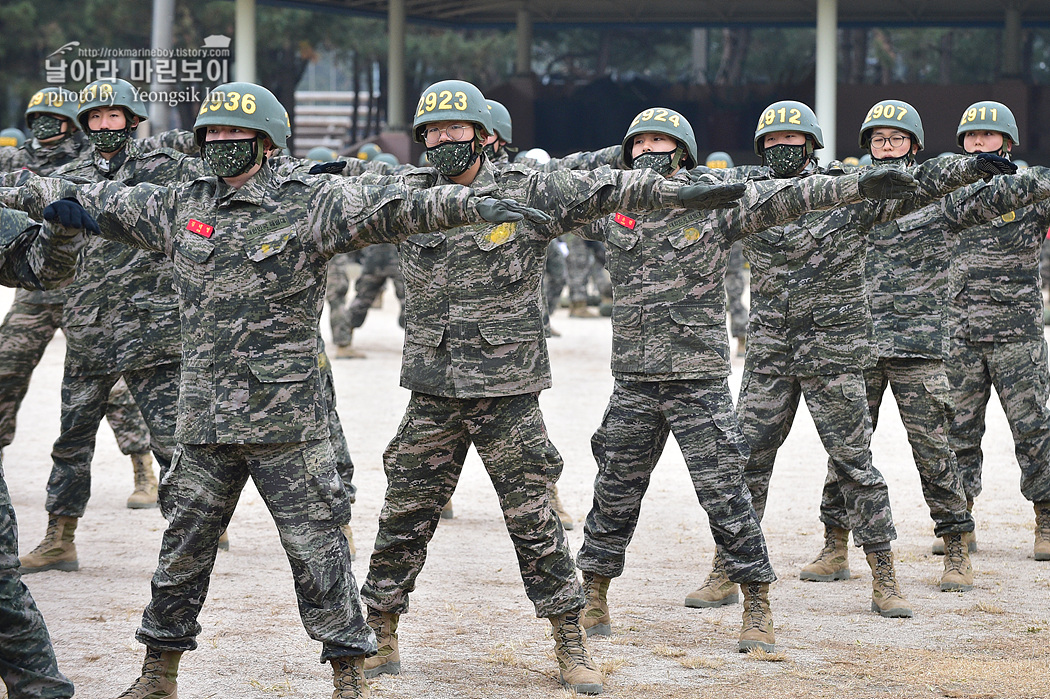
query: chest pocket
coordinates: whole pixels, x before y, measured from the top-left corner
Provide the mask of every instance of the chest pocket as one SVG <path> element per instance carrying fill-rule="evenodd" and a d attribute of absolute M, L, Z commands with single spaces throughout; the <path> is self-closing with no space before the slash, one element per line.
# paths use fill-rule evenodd
<path fill-rule="evenodd" d="M 802 217 L 798 222 L 799 226 L 808 230 L 811 236 L 818 240 L 822 240 L 831 234 L 850 225 L 852 221 L 851 212 L 843 207 L 829 211 L 819 212 L 813 212 Z"/>
<path fill-rule="evenodd" d="M 1035 246 L 1031 232 L 1034 227 L 1038 227 L 1041 231 L 1045 231 L 1046 226 L 1037 221 L 1037 215 L 1033 207 L 1029 206 L 1000 215 L 991 221 L 992 226 L 997 230 L 991 246 L 1003 252 L 1014 253 L 1022 252 Z"/>
<path fill-rule="evenodd" d="M 640 239 L 640 232 L 616 223 L 610 217 L 605 233 L 606 242 L 608 246 L 606 265 L 613 282 L 619 284 L 626 283 L 637 266 L 633 261 L 633 257 L 630 253 L 637 245 Z"/>
<path fill-rule="evenodd" d="M 414 235 L 401 243 L 399 250 L 401 268 L 405 277 L 417 281 L 429 281 L 434 278 L 432 273 L 436 266 L 445 258 L 446 234 L 434 232 Z"/>
<path fill-rule="evenodd" d="M 285 296 L 298 292 L 315 281 L 314 277 L 309 273 L 307 256 L 293 224 L 287 219 L 277 219 L 273 223 L 279 226 L 271 230 L 246 231 L 245 251 L 265 289 L 271 290 L 273 295 Z"/>
<path fill-rule="evenodd" d="M 205 265 L 214 252 L 215 244 L 211 240 L 195 234 L 184 232 L 175 240 L 173 260 L 177 276 L 177 283 L 180 288 L 188 293 L 195 294 L 192 290 L 196 290 L 203 286 L 207 273 Z"/>
<path fill-rule="evenodd" d="M 483 268 L 487 268 L 491 273 L 495 287 L 504 287 L 520 280 L 525 275 L 528 251 L 524 249 L 526 245 L 517 222 L 507 222 L 478 231 L 473 236 L 475 244 L 483 254 Z"/>

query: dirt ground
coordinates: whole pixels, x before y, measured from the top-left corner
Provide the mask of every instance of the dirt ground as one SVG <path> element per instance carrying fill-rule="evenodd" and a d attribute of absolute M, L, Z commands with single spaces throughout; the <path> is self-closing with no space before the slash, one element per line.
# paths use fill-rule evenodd
<path fill-rule="evenodd" d="M 967 594 L 938 592 L 942 558 L 931 556 L 932 526 L 901 424 L 889 397 L 873 445 L 876 464 L 888 479 L 899 539 L 894 543 L 902 586 L 916 613 L 913 619 L 884 619 L 869 611 L 871 577 L 860 549 L 851 550 L 852 580 L 833 583 L 801 583 L 797 573 L 823 545 L 817 507 L 827 459 L 804 407 L 779 457 L 764 525 L 778 580 L 772 591 L 778 653 L 764 656 L 736 653 L 741 606 L 709 610 L 686 609 L 681 602 L 707 574 L 713 548 L 705 514 L 697 504 L 678 447 L 670 444 L 655 473 L 623 574 L 610 588 L 614 637 L 591 641 L 592 652 L 605 671 L 607 697 L 867 697 L 1042 698 L 1050 696 L 1050 564 L 1032 560 L 1034 511 L 1018 492 L 1019 473 L 1004 415 L 994 398 L 989 411 L 984 492 L 975 506 L 980 550 L 974 557 L 976 588 Z M 376 698 L 429 698 L 562 697 L 547 621 L 536 619 L 522 586 L 492 486 L 473 451 L 454 499 L 455 519 L 441 522 L 400 632 L 403 675 L 372 680 Z M 81 571 L 39 573 L 25 578 L 49 624 L 61 669 L 75 682 L 78 698 L 116 697 L 136 677 L 144 649 L 132 637 L 147 599 L 164 523 L 157 511 L 125 509 L 132 482 L 130 462 L 119 453 L 107 425 L 99 431 L 92 502 L 76 533 Z M 318 663 L 320 647 L 306 636 L 298 617 L 289 570 L 269 515 L 250 483 L 230 527 L 231 551 L 220 554 L 203 614 L 199 650 L 183 656 L 179 694 L 185 698 L 328 697 L 331 691 L 330 669 Z M 380 453 L 394 433 L 409 395 L 398 384 L 402 335 L 396 324 L 396 302 L 388 289 L 384 308 L 374 311 L 355 338 L 368 359 L 335 361 L 340 414 L 351 444 L 359 493 L 352 521 L 359 552 L 353 569 L 360 583 L 366 572 L 385 485 Z M 570 319 L 560 310 L 553 320 L 562 337 L 550 340 L 555 385 L 541 399 L 548 427 L 567 464 L 559 491 L 578 525 L 567 535 L 574 553 L 579 549 L 595 468 L 588 446 L 613 386 L 609 370 L 610 328 L 607 320 Z M 35 374 L 21 414 L 17 439 L 4 453 L 6 476 L 18 516 L 22 553 L 34 548 L 47 526 L 44 505 L 50 448 L 57 433 L 63 340 L 58 336 Z M 739 387 L 741 360 L 734 360 L 733 389 Z M 6 309 L 11 293 L 2 291 L 0 307 Z"/>

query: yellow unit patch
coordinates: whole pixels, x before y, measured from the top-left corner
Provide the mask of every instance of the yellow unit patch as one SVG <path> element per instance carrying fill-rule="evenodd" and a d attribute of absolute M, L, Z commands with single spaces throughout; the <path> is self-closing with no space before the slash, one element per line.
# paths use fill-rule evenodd
<path fill-rule="evenodd" d="M 692 242 L 696 241 L 700 239 L 701 235 L 700 231 L 694 227 L 688 227 L 684 232 L 684 236 L 686 240 Z"/>
<path fill-rule="evenodd" d="M 511 237 L 515 230 L 516 222 L 507 222 L 499 225 L 491 230 L 487 237 L 489 241 L 497 245 L 503 244 Z"/>
<path fill-rule="evenodd" d="M 1012 211 L 1002 215 L 1001 218 L 1003 221 L 1008 223 L 1014 221 L 1016 218 L 1016 211 Z"/>

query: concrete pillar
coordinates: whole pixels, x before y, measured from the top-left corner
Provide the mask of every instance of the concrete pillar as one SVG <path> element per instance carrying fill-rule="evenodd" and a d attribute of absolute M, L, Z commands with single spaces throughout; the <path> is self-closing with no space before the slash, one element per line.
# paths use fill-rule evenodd
<path fill-rule="evenodd" d="M 405 55 L 406 51 L 406 0 L 390 0 L 388 12 L 388 29 L 389 43 L 388 66 L 388 93 L 387 116 L 389 130 L 403 130 L 407 126 L 405 121 L 406 105 L 405 93 L 406 89 Z"/>
<path fill-rule="evenodd" d="M 1021 76 L 1022 72 L 1021 58 L 1022 52 L 1022 32 L 1021 11 L 1017 5 L 1011 4 L 1006 7 L 1005 11 L 1003 41 L 1003 57 L 1002 70 L 1004 78 L 1017 78 Z"/>
<path fill-rule="evenodd" d="M 818 155 L 822 163 L 826 164 L 836 159 L 837 81 L 837 14 L 838 0 L 817 0 L 815 104 L 815 112 L 822 129 L 825 147 Z"/>
<path fill-rule="evenodd" d="M 692 59 L 692 80 L 693 84 L 702 85 L 707 83 L 709 30 L 706 28 L 694 28 L 691 35 Z"/>
<path fill-rule="evenodd" d="M 155 56 L 160 56 L 160 51 L 169 52 L 173 47 L 174 0 L 153 0 L 151 44 Z M 150 128 L 151 133 L 159 133 L 171 129 L 173 125 L 170 115 L 170 109 L 166 101 L 153 101 L 149 106 L 149 119 L 146 123 Z M 151 82 L 150 90 L 154 92 L 173 89 L 174 86 L 164 86 L 155 79 Z"/>
<path fill-rule="evenodd" d="M 235 11 L 235 49 L 234 58 L 235 62 L 234 71 L 236 81 L 243 82 L 257 83 L 256 72 L 256 0 L 236 0 Z"/>
<path fill-rule="evenodd" d="M 522 6 L 517 10 L 516 25 L 516 52 L 515 75 L 522 76 L 531 74 L 531 52 L 533 40 L 533 24 L 530 12 Z"/>

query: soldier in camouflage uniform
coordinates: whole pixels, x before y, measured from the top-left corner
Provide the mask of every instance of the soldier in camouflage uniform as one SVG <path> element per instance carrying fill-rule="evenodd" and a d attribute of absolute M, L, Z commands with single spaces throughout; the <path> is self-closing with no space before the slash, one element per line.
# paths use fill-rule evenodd
<path fill-rule="evenodd" d="M 474 197 L 466 187 L 438 187 L 415 193 L 404 183 L 371 187 L 347 180 L 298 175 L 278 180 L 263 154 L 272 147 L 284 147 L 290 131 L 285 109 L 267 89 L 246 82 L 217 87 L 202 107 L 195 126 L 204 159 L 217 177 L 203 177 L 173 188 L 142 184 L 131 188 L 110 182 L 74 187 L 56 180 L 35 180 L 5 197 L 22 207 L 35 208 L 41 200 L 74 195 L 91 210 L 104 213 L 102 226 L 107 236 L 163 254 L 173 261 L 180 300 L 184 357 L 177 424 L 178 450 L 162 485 L 162 497 L 172 502 L 150 603 L 136 637 L 148 647 L 141 677 L 121 696 L 127 699 L 166 699 L 177 695 L 177 668 L 182 652 L 196 648 L 197 619 L 206 594 L 220 532 L 227 526 L 245 482 L 251 476 L 275 520 L 290 563 L 303 622 L 310 636 L 324 644 L 320 659 L 333 662 L 335 699 L 369 696 L 361 670 L 363 657 L 375 652 L 375 638 L 362 616 L 345 537 L 338 530 L 350 518 L 349 498 L 335 470 L 318 365 L 317 328 L 324 297 L 325 266 L 332 255 L 380 242 L 397 242 L 412 234 L 479 222 L 482 214 L 495 223 L 519 220 L 524 213 L 541 216 L 514 203 Z M 48 208 L 60 214 L 79 205 L 58 201 Z"/>
<path fill-rule="evenodd" d="M 1050 201 L 1043 200 L 1006 213 L 994 221 L 964 230 L 952 252 L 951 312 L 953 321 L 951 347 L 947 366 L 956 412 L 949 439 L 956 454 L 967 500 L 972 501 L 981 493 L 982 450 L 986 406 L 994 386 L 1010 425 L 1021 475 L 1021 494 L 1034 504 L 1036 519 L 1034 559 L 1050 561 L 1050 409 L 1046 408 L 1050 389 L 1046 342 L 1043 333 L 1039 267 L 1040 252 L 1050 221 Z M 957 130 L 957 142 L 968 153 L 995 153 L 1006 156 L 1019 141 L 1017 123 L 1009 109 L 999 102 L 977 102 L 964 112 Z"/>
<path fill-rule="evenodd" d="M 885 184 L 898 186 L 897 196 L 910 192 L 911 177 L 887 171 L 840 178 L 823 176 L 750 182 L 740 205 L 712 214 L 673 210 L 637 214 L 627 209 L 579 231 L 582 237 L 606 241 L 614 287 L 612 368 L 616 384 L 602 423 L 590 442 L 598 467 L 592 508 L 586 519 L 584 542 L 577 559 L 587 597 L 583 623 L 589 634 L 609 634 L 611 618 L 606 595 L 611 579 L 623 573 L 626 549 L 633 535 L 650 476 L 672 431 L 682 450 L 698 497 L 709 518 L 717 549 L 716 560 L 730 579 L 744 588 L 745 608 L 738 650 L 776 650 L 768 595 L 769 583 L 775 580 L 757 515 L 751 505 L 742 475 L 749 451 L 737 421 L 728 384 L 729 356 L 725 319 L 725 273 L 732 244 L 747 235 L 794 220 L 807 211 L 833 207 L 875 196 Z M 696 141 L 688 121 L 673 109 L 653 108 L 641 112 L 630 125 L 623 143 L 624 165 L 637 169 L 650 168 L 668 178 L 697 164 Z"/>
<path fill-rule="evenodd" d="M 917 194 L 909 200 L 861 203 L 805 215 L 791 224 L 770 228 L 744 240 L 744 253 L 751 268 L 751 302 L 745 370 L 738 405 L 741 426 L 752 452 L 744 472 L 756 512 L 762 517 L 777 450 L 789 434 L 800 397 L 805 396 L 813 421 L 830 458 L 831 478 L 836 481 L 845 500 L 855 543 L 863 547 L 873 574 L 872 610 L 887 618 L 913 615 L 897 584 L 890 543 L 896 537 L 885 480 L 872 463 L 870 448 L 871 422 L 867 409 L 863 370 L 874 363 L 871 315 L 865 292 L 865 234 L 870 228 L 921 207 L 961 185 L 975 180 L 997 164 L 978 158 L 953 158 L 926 162 L 912 171 L 918 184 Z M 755 133 L 755 150 L 777 178 L 817 172 L 813 151 L 822 147 L 822 133 L 811 108 L 795 100 L 773 103 L 761 116 Z M 716 605 L 733 590 L 725 576 L 715 569 L 701 591 Z"/>
<path fill-rule="evenodd" d="M 123 377 L 149 428 L 150 444 L 163 475 L 169 469 L 175 444 L 174 434 L 181 351 L 177 295 L 173 288 L 173 267 L 165 256 L 99 238 L 92 238 L 82 253 L 73 282 L 69 285 L 62 319 L 67 345 L 62 387 L 61 431 L 52 451 L 53 466 L 48 485 L 48 529 L 39 546 L 21 558 L 23 574 L 51 570 L 78 570 L 79 564 L 74 535 L 79 518 L 83 516 L 90 494 L 90 470 L 97 431 L 112 387 Z M 55 171 L 55 176 L 94 181 L 114 181 L 130 185 L 145 181 L 160 183 L 187 180 L 205 172 L 201 160 L 170 149 L 147 151 L 130 136 L 141 119 L 146 119 L 146 108 L 128 82 L 93 82 L 83 89 L 77 119 L 94 146 L 91 152 Z M 139 461 L 136 479 L 152 486 L 155 481 L 149 464 Z"/>
<path fill-rule="evenodd" d="M 0 457 L 0 620 L 0 677 L 11 699 L 61 699 L 74 696 L 73 684 L 59 671 L 46 625 L 29 591 L 20 578 L 16 518 L 4 477 L 2 459 Z M 78 249 L 84 242 L 79 231 L 59 226 L 41 226 L 20 212 L 0 207 L 0 284 L 31 289 L 40 289 L 60 283 L 72 274 Z"/>
<path fill-rule="evenodd" d="M 544 210 L 554 218 L 546 225 L 467 226 L 413 236 L 400 245 L 402 268 L 407 288 L 406 332 L 401 385 L 413 392 L 398 432 L 383 455 L 388 484 L 378 534 L 362 594 L 380 650 L 365 663 L 369 675 L 401 672 L 396 633 L 444 506 L 455 488 L 466 451 L 474 443 L 496 490 L 517 555 L 522 579 L 538 615 L 552 622 L 561 682 L 579 693 L 600 693 L 603 679 L 589 653 L 578 618 L 584 599 L 562 528 L 547 498 L 547 485 L 556 478 L 555 449 L 547 435 L 538 403 L 538 392 L 550 385 L 550 371 L 542 325 L 540 286 L 547 245 L 556 236 L 618 209 L 647 210 L 672 206 L 718 206 L 740 195 L 731 188 L 669 182 L 649 171 L 537 172 L 516 164 L 493 168 L 480 149 L 492 129 L 490 111 L 477 87 L 456 79 L 429 86 L 420 97 L 413 125 L 416 139 L 425 143 L 434 170 L 419 170 L 415 176 L 427 184 L 454 182 L 471 185 L 480 193 L 498 193 Z"/>
<path fill-rule="evenodd" d="M 61 322 L 66 293 L 62 290 L 37 291 L 18 288 L 15 293 L 14 301 L 0 328 L 0 451 L 13 441 L 18 409 L 26 393 L 32 373 Z M 30 98 L 24 118 L 35 137 L 10 154 L 0 152 L 0 171 L 26 168 L 38 174 L 48 175 L 88 150 L 88 142 L 76 125 L 80 96 L 62 88 L 49 87 L 39 91 Z M 122 453 L 132 457 L 136 488 L 127 501 L 130 508 L 156 507 L 156 483 L 151 466 L 148 429 L 122 378 L 113 388 L 106 404 L 106 415 Z"/>
<path fill-rule="evenodd" d="M 736 357 L 743 357 L 745 352 L 747 329 L 748 308 L 743 301 L 743 294 L 747 286 L 745 266 L 741 241 L 737 241 L 732 246 L 726 272 L 725 283 L 731 335 L 737 340 Z M 712 169 L 725 169 L 734 167 L 734 162 L 727 153 L 719 151 L 709 154 L 705 161 L 705 167 Z"/>
<path fill-rule="evenodd" d="M 892 389 L 909 440 L 927 504 L 935 524 L 935 532 L 950 549 L 940 583 L 941 591 L 969 591 L 973 585 L 973 569 L 962 537 L 973 529 L 954 454 L 947 441 L 953 414 L 944 362 L 947 346 L 946 321 L 940 310 L 946 305 L 949 251 L 941 232 L 923 227 L 924 218 L 913 215 L 871 228 L 867 236 L 867 288 L 873 322 L 876 363 L 864 370 L 867 400 L 873 431 L 877 426 L 880 407 L 887 387 Z M 859 144 L 870 152 L 875 166 L 915 166 L 915 155 L 923 148 L 924 133 L 920 116 L 913 106 L 900 100 L 885 99 L 872 106 L 861 125 Z M 825 525 L 825 544 L 817 559 L 802 569 L 801 579 L 823 582 L 849 579 L 847 538 L 850 527 L 848 510 L 831 467 L 822 498 L 821 519 Z"/>

